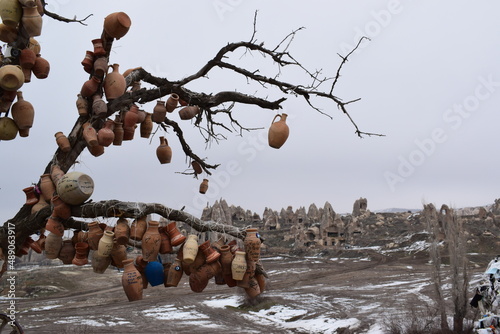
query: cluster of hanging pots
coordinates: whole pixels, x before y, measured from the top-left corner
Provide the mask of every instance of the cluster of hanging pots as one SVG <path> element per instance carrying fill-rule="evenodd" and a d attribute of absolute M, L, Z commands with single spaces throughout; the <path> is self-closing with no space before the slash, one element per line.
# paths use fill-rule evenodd
<path fill-rule="evenodd" d="M 0 17 L 2 21 L 0 25 L 0 40 L 8 45 L 3 52 L 0 47 L 0 140 L 12 140 L 16 138 L 18 133 L 20 137 L 28 137 L 30 129 L 33 125 L 35 112 L 33 106 L 29 101 L 25 100 L 21 89 L 24 84 L 31 82 L 32 74 L 38 79 L 44 79 L 48 77 L 50 70 L 50 63 L 41 56 L 41 47 L 34 37 L 41 35 L 42 25 L 43 6 L 40 0 L 1 0 L 0 5 Z"/>

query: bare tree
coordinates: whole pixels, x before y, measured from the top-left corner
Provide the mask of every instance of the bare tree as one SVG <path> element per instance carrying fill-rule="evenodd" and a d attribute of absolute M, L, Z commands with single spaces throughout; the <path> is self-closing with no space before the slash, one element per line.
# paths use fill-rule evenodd
<path fill-rule="evenodd" d="M 336 72 L 331 77 L 323 76 L 320 70 L 311 71 L 304 67 L 289 51 L 294 38 L 303 28 L 294 30 L 275 46 L 268 47 L 256 39 L 256 24 L 257 15 L 255 15 L 253 32 L 248 41 L 229 43 L 223 47 L 196 72 L 178 80 L 158 77 L 142 68 L 137 68 L 128 72 L 125 79 L 128 90 L 121 96 L 108 101 L 105 116 L 94 114 L 90 106 L 87 116 L 78 116 L 68 136 L 72 148 L 67 152 L 57 149 L 51 160 L 47 162 L 42 174 L 49 174 L 55 165 L 65 173 L 76 163 L 79 156 L 88 146 L 83 136 L 83 124 L 88 122 L 97 130 L 102 128 L 107 118 L 114 116 L 122 118 L 135 103 L 144 104 L 161 98 L 173 93 L 177 94 L 181 100 L 190 105 L 198 106 L 200 110 L 191 126 L 197 127 L 205 143 L 216 142 L 227 138 L 220 131 L 236 131 L 240 134 L 253 130 L 240 124 L 232 112 L 240 103 L 272 111 L 282 109 L 282 103 L 288 95 L 303 97 L 313 111 L 332 117 L 315 106 L 315 98 L 328 100 L 349 118 L 357 136 L 382 136 L 380 134 L 361 131 L 349 114 L 347 108 L 349 104 L 358 100 L 344 101 L 333 93 L 341 76 L 341 71 L 350 56 L 366 37 L 362 37 L 352 51 L 346 55 L 340 55 L 340 63 Z M 96 202 L 89 202 L 71 207 L 72 218 L 61 221 L 66 229 L 86 229 L 86 224 L 74 219 L 84 217 L 120 217 L 136 218 L 153 212 L 167 219 L 185 223 L 200 231 L 212 230 L 231 235 L 237 238 L 243 238 L 245 233 L 238 228 L 225 226 L 212 222 L 204 222 L 181 210 L 172 209 L 156 203 L 128 203 L 113 199 Z M 244 94 L 237 91 L 199 92 L 187 89 L 186 85 L 207 76 L 214 68 L 232 72 L 265 87 L 273 87 L 282 92 L 283 97 L 273 101 L 263 97 Z M 42 230 L 52 211 L 51 206 L 32 213 L 32 205 L 24 204 L 13 218 L 6 221 L 0 229 L 0 248 L 6 253 L 7 248 L 8 226 L 15 226 L 17 250 L 29 236 Z M 266 74 L 244 68 L 230 62 L 228 56 L 238 50 L 244 50 L 245 54 L 257 54 L 279 65 L 279 74 Z M 164 130 L 169 129 L 176 134 L 188 161 L 196 161 L 208 175 L 220 165 L 214 163 L 210 163 L 192 150 L 181 129 L 185 127 L 167 116 L 158 125 Z M 309 77 L 310 83 L 280 81 L 280 73 L 291 67 L 298 68 Z M 30 37 L 20 25 L 18 38 L 9 46 L 21 50 L 29 47 Z M 101 38 L 105 52 L 104 57 L 108 57 L 112 48 L 114 39 L 103 30 Z M 45 10 L 45 14 L 59 21 L 85 23 L 85 19 L 67 19 Z M 4 63 L 18 64 L 20 60 L 16 57 L 4 58 Z M 130 89 L 138 83 L 146 83 L 153 88 Z M 99 87 L 98 94 L 103 95 L 102 83 Z M 185 173 L 197 177 L 195 170 Z M 89 106 L 92 98 L 87 98 Z"/>

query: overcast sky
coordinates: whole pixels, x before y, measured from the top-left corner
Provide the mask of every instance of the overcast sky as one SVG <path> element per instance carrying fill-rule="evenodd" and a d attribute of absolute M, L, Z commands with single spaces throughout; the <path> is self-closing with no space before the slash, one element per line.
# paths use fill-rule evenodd
<path fill-rule="evenodd" d="M 21 87 L 25 98 L 35 106 L 35 121 L 29 137 L 1 142 L 0 216 L 5 220 L 13 217 L 25 200 L 22 189 L 37 181 L 56 149 L 54 134 L 58 131 L 68 134 L 77 116 L 75 98 L 87 76 L 80 63 L 87 50 L 92 50 L 91 40 L 100 36 L 104 17 L 111 12 L 124 11 L 132 18 L 132 27 L 127 35 L 114 43 L 109 63 L 119 63 L 121 72 L 138 65 L 158 76 L 177 80 L 195 72 L 227 42 L 248 41 L 252 34 L 254 13 L 258 10 L 256 39 L 272 48 L 294 29 L 301 27 L 289 51 L 310 70 L 322 69 L 324 76 L 334 76 L 341 58 L 336 53 L 346 54 L 363 35 L 369 37 L 345 66 L 334 93 L 343 100 L 362 99 L 347 108 L 362 131 L 381 133 L 386 136 L 358 138 L 348 119 L 330 101 L 316 100 L 312 101 L 333 119 L 324 116 L 310 108 L 302 99 L 289 96 L 282 106 L 289 116 L 290 138 L 280 150 L 267 146 L 267 130 L 276 112 L 249 106 L 235 106 L 234 114 L 244 126 L 264 128 L 239 137 L 234 133 L 224 133 L 229 140 L 208 147 L 189 121 L 181 121 L 176 113 L 172 117 L 180 122 L 195 153 L 220 167 L 209 177 L 211 187 L 205 196 L 198 193 L 199 180 L 180 174 L 188 165 L 174 134 L 158 132 L 152 140 L 141 138 L 137 132 L 133 141 L 106 148 L 105 154 L 96 158 L 85 150 L 74 169 L 89 174 L 95 182 L 94 201 L 110 199 L 160 203 L 173 208 L 185 208 L 198 217 L 203 207 L 220 198 L 261 214 L 266 206 L 278 210 L 289 205 L 296 209 L 314 203 L 321 208 L 327 200 L 337 212 L 351 212 L 353 201 L 364 196 L 371 211 L 394 207 L 418 209 L 424 203 L 446 204 L 456 207 L 486 205 L 498 198 L 498 133 L 500 97 L 500 50 L 498 18 L 500 3 L 461 1 L 260 1 L 238 0 L 162 1 L 83 1 L 51 0 L 48 9 L 66 17 L 94 15 L 87 20 L 88 26 L 56 22 L 45 16 L 42 36 L 37 38 L 42 47 L 41 55 L 51 62 L 51 74 L 44 80 L 35 79 Z M 187 88 L 206 93 L 233 89 L 275 100 L 281 96 L 275 89 L 262 87 L 218 70 Z M 276 66 L 255 53 L 242 58 L 237 53 L 230 61 L 269 76 L 276 75 Z M 172 164 L 160 165 L 155 155 L 159 135 L 165 135 L 173 149 Z M 299 84 L 309 84 L 308 78 L 295 71 L 288 72 L 285 68 L 282 79 Z M 155 102 L 141 106 L 151 113 Z"/>

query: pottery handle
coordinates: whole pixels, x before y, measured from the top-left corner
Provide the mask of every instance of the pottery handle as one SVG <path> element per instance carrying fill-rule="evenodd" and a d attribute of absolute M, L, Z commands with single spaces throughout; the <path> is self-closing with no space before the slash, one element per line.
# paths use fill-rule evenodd
<path fill-rule="evenodd" d="M 279 116 L 281 120 L 281 115 L 280 114 L 276 114 L 274 118 L 273 119 L 272 123 L 274 123 L 274 122 L 277 116 L 278 117 Z"/>

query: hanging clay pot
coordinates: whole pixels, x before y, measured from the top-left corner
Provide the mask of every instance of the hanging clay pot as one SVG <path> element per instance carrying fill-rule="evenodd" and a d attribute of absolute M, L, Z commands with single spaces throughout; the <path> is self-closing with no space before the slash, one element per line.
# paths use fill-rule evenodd
<path fill-rule="evenodd" d="M 254 276 L 255 268 L 255 261 L 253 261 L 247 260 L 247 264 L 245 274 L 244 274 L 242 279 L 237 281 L 239 282 L 236 284 L 240 287 L 244 288 L 248 288 L 250 287 L 249 283 L 252 276 L 253 277 Z"/>
<path fill-rule="evenodd" d="M 171 162 L 172 155 L 172 151 L 170 147 L 166 138 L 162 136 L 160 136 L 160 144 L 157 148 L 156 153 L 158 159 L 161 164 L 166 164 Z"/>
<path fill-rule="evenodd" d="M 100 256 L 97 251 L 94 251 L 92 257 L 91 263 L 93 270 L 94 274 L 95 273 L 103 274 L 109 266 L 111 262 L 111 257 L 109 256 Z"/>
<path fill-rule="evenodd" d="M 186 237 L 185 236 L 181 234 L 176 225 L 176 224 L 175 220 L 167 225 L 167 232 L 170 237 L 170 241 L 172 246 L 178 246 L 182 244 L 186 239 Z"/>
<path fill-rule="evenodd" d="M 135 264 L 134 264 L 136 268 L 140 273 L 142 277 L 143 287 L 143 289 L 147 289 L 148 285 L 148 281 L 146 276 L 145 273 L 145 269 L 148 263 L 148 262 L 143 259 L 142 255 L 138 255 L 135 260 Z"/>
<path fill-rule="evenodd" d="M 56 188 L 51 178 L 50 174 L 44 174 L 40 176 L 40 185 L 39 185 L 41 193 L 45 201 L 49 202 L 54 194 L 56 190 Z"/>
<path fill-rule="evenodd" d="M 50 176 L 55 186 L 57 187 L 57 185 L 62 178 L 65 174 L 63 170 L 57 164 L 53 164 L 52 166 L 51 164 Z"/>
<path fill-rule="evenodd" d="M 219 262 L 221 263 L 222 269 L 222 274 L 225 275 L 230 275 L 231 273 L 231 264 L 233 259 L 233 255 L 230 250 L 230 247 L 227 245 L 225 245 L 220 248 L 221 256 L 220 255 Z"/>
<path fill-rule="evenodd" d="M 52 215 L 56 217 L 58 217 L 64 220 L 69 219 L 71 216 L 71 208 L 68 204 L 61 200 L 61 198 L 57 195 L 56 195 L 52 197 L 51 201 L 53 206 L 53 210 Z"/>
<path fill-rule="evenodd" d="M 32 104 L 24 99 L 22 91 L 17 91 L 17 101 L 12 106 L 11 113 L 12 111 L 12 117 L 16 123 L 19 129 L 27 129 L 32 127 L 34 118 L 34 109 Z"/>
<path fill-rule="evenodd" d="M 212 263 L 203 265 L 195 271 L 190 274 L 189 281 L 190 287 L 193 292 L 202 292 L 208 284 L 209 280 L 217 275 L 221 273 L 221 264 L 217 261 Z"/>
<path fill-rule="evenodd" d="M 18 30 L 14 27 L 9 26 L 3 23 L 0 23 L 0 40 L 4 42 L 5 43 L 12 43 L 16 41 L 18 37 Z"/>
<path fill-rule="evenodd" d="M 31 187 L 24 188 L 23 191 L 26 195 L 26 200 L 25 205 L 33 205 L 37 203 L 38 201 L 39 200 L 35 191 L 35 187 L 31 186 Z"/>
<path fill-rule="evenodd" d="M 41 46 L 39 42 L 33 37 L 30 37 L 28 43 L 27 47 L 31 49 L 36 54 L 40 54 L 41 50 Z"/>
<path fill-rule="evenodd" d="M 50 70 L 50 63 L 44 58 L 39 54 L 35 55 L 37 56 L 35 63 L 32 69 L 32 71 L 36 78 L 40 79 L 44 79 L 48 77 Z"/>
<path fill-rule="evenodd" d="M 254 276 L 252 277 L 250 277 L 248 283 L 248 287 L 244 288 L 244 289 L 246 293 L 250 298 L 254 298 L 261 294 L 260 286 L 258 282 Z"/>
<path fill-rule="evenodd" d="M 62 237 L 64 234 L 64 230 L 65 230 L 64 226 L 61 222 L 59 217 L 53 216 L 49 216 L 45 225 L 45 229 L 50 232 L 57 235 Z"/>
<path fill-rule="evenodd" d="M 104 146 L 100 145 L 96 145 L 94 146 L 88 147 L 90 153 L 95 157 L 102 156 L 100 155 L 104 154 Z"/>
<path fill-rule="evenodd" d="M 14 120 L 8 117 L 0 117 L 0 140 L 6 140 L 4 141 L 12 140 L 16 137 L 19 130 Z"/>
<path fill-rule="evenodd" d="M 258 261 L 260 257 L 260 253 L 261 243 L 260 237 L 258 233 L 258 229 L 256 228 L 249 228 L 247 229 L 246 230 L 246 235 L 244 241 L 244 248 L 248 259 L 254 261 Z"/>
<path fill-rule="evenodd" d="M 136 125 L 139 117 L 138 112 L 139 112 L 139 108 L 135 105 L 133 104 L 125 114 L 123 120 L 123 127 L 126 128 L 134 128 Z"/>
<path fill-rule="evenodd" d="M 92 195 L 94 188 L 94 183 L 91 177 L 86 174 L 79 172 L 75 171 L 66 173 L 61 179 L 57 185 L 57 192 L 63 201 L 71 205 L 79 205 L 85 202 Z"/>
<path fill-rule="evenodd" d="M 167 112 L 173 112 L 177 106 L 179 101 L 179 97 L 177 94 L 173 93 L 169 96 L 169 97 L 166 102 L 166 108 Z"/>
<path fill-rule="evenodd" d="M 187 239 L 183 246 L 183 256 L 182 261 L 187 264 L 189 264 L 193 263 L 195 259 L 198 252 L 198 235 L 194 234 L 189 234 L 191 235 L 188 235 Z"/>
<path fill-rule="evenodd" d="M 180 259 L 176 258 L 174 262 L 170 267 L 169 270 L 167 277 L 167 281 L 164 286 L 171 287 L 177 287 L 179 282 L 182 277 L 183 273 L 182 263 Z"/>
<path fill-rule="evenodd" d="M 286 122 L 287 114 L 284 113 L 280 115 L 279 114 L 274 117 L 268 133 L 268 142 L 270 147 L 278 149 L 285 143 L 289 135 L 289 128 Z M 278 116 L 281 119 L 277 122 L 274 122 Z"/>
<path fill-rule="evenodd" d="M 72 264 L 72 261 L 75 255 L 75 249 L 71 240 L 64 240 L 61 247 L 58 257 L 61 260 L 63 264 Z"/>
<path fill-rule="evenodd" d="M 201 174 L 203 171 L 202 167 L 201 167 L 200 163 L 195 160 L 194 159 L 191 163 L 191 165 L 193 168 L 193 169 L 197 175 Z"/>
<path fill-rule="evenodd" d="M 99 243 L 100 240 L 104 233 L 104 232 L 96 221 L 95 221 L 88 223 L 88 233 L 87 235 L 89 248 L 92 250 L 97 251 Z"/>
<path fill-rule="evenodd" d="M 203 252 L 199 248 L 195 259 L 190 265 L 183 263 L 183 268 L 186 275 L 190 275 L 190 273 L 195 271 L 199 268 L 204 264 L 206 263 L 206 258 Z"/>
<path fill-rule="evenodd" d="M 65 135 L 64 133 L 59 131 L 55 133 L 56 142 L 58 146 L 61 151 L 66 153 L 70 151 L 71 151 L 71 147 L 70 143 L 68 139 Z"/>
<path fill-rule="evenodd" d="M 140 127 L 140 136 L 143 138 L 149 138 L 151 134 L 153 128 L 152 115 L 151 113 L 145 113 L 145 118 L 143 122 L 141 122 Z"/>
<path fill-rule="evenodd" d="M 111 251 L 113 247 L 113 242 L 114 232 L 110 231 L 104 231 L 104 232 L 98 243 L 98 247 L 97 251 L 100 256 L 109 256 L 111 255 Z"/>
<path fill-rule="evenodd" d="M 99 94 L 96 94 L 92 96 L 93 103 L 92 101 L 92 111 L 94 115 L 101 118 L 105 118 L 107 114 L 107 107 L 106 103 Z"/>
<path fill-rule="evenodd" d="M 88 243 L 84 242 L 77 242 L 74 247 L 75 247 L 75 256 L 72 261 L 73 264 L 78 266 L 82 266 L 88 263 L 89 245 Z"/>
<path fill-rule="evenodd" d="M 17 65 L 5 65 L 0 68 L 0 88 L 9 91 L 16 91 L 21 88 L 24 83 L 25 79 L 21 66 Z"/>
<path fill-rule="evenodd" d="M 127 259 L 123 261 L 124 267 L 124 271 L 122 277 L 122 285 L 125 293 L 129 301 L 134 301 L 143 299 L 143 287 L 142 276 L 140 272 L 135 268 L 133 259 Z"/>
<path fill-rule="evenodd" d="M 103 27 L 106 34 L 113 38 L 118 39 L 122 38 L 128 31 L 131 25 L 131 19 L 126 13 L 122 12 L 116 12 L 112 13 L 105 17 L 104 21 L 104 25 Z"/>
<path fill-rule="evenodd" d="M 113 143 L 115 135 L 113 129 L 114 125 L 114 121 L 110 120 L 106 120 L 104 127 L 100 129 L 97 133 L 97 137 L 99 145 L 106 147 L 110 146 Z"/>
<path fill-rule="evenodd" d="M 121 217 L 117 220 L 116 225 L 114 230 L 115 234 L 115 238 L 118 244 L 125 245 L 127 246 L 130 235 L 130 228 L 128 224 L 128 220 L 125 218 Z"/>
<path fill-rule="evenodd" d="M 21 20 L 22 25 L 28 36 L 33 37 L 40 36 L 42 30 L 43 20 L 37 9 L 36 5 L 35 7 L 22 7 L 23 12 Z"/>
<path fill-rule="evenodd" d="M 232 272 L 232 276 L 234 280 L 242 280 L 245 274 L 247 267 L 247 262 L 245 256 L 245 252 L 241 251 L 236 251 L 231 266 Z"/>
<path fill-rule="evenodd" d="M 141 241 L 145 232 L 146 232 L 147 227 L 146 216 L 135 218 L 131 225 L 130 230 L 130 239 L 136 240 L 137 241 Z"/>
<path fill-rule="evenodd" d="M 96 59 L 95 60 L 93 64 L 94 75 L 102 79 L 105 75 L 107 71 L 108 67 L 108 58 L 106 57 L 100 57 Z"/>
<path fill-rule="evenodd" d="M 45 257 L 49 259 L 55 259 L 58 257 L 60 250 L 62 246 L 62 236 L 54 234 L 55 233 L 49 233 L 45 239 L 45 247 L 44 245 L 45 253 Z"/>
<path fill-rule="evenodd" d="M 147 264 L 147 265 L 144 271 L 147 279 L 149 283 L 151 286 L 155 286 L 164 284 L 164 277 L 163 266 L 160 262 L 156 261 L 152 261 Z"/>
<path fill-rule="evenodd" d="M 104 48 L 102 39 L 98 38 L 100 39 L 94 39 L 91 41 L 93 45 L 94 48 L 93 53 L 95 57 L 105 56 L 106 54 L 106 52 Z"/>
<path fill-rule="evenodd" d="M 162 254 L 166 254 L 171 253 L 173 249 L 172 248 L 170 241 L 170 238 L 166 231 L 165 227 L 161 226 L 163 227 L 159 227 L 159 231 L 161 238 L 160 250 L 159 253 Z"/>
<path fill-rule="evenodd" d="M 92 51 L 88 51 L 87 49 L 84 59 L 81 62 L 81 64 L 86 72 L 90 74 L 92 71 L 94 64 L 94 54 Z"/>
<path fill-rule="evenodd" d="M 0 3 L 0 16 L 4 24 L 15 29 L 20 22 L 22 17 L 23 11 L 22 7 L 18 0 L 2 0 Z"/>
<path fill-rule="evenodd" d="M 208 181 L 209 183 L 208 179 L 203 179 L 202 183 L 200 184 L 199 191 L 201 194 L 205 194 L 208 189 Z"/>
<path fill-rule="evenodd" d="M 73 244 L 75 244 L 79 242 L 83 242 L 88 243 L 88 232 L 79 230 L 81 231 L 74 231 L 74 236 L 73 234 L 72 240 Z"/>
<path fill-rule="evenodd" d="M 206 263 L 210 263 L 214 262 L 218 260 L 221 254 L 211 247 L 211 244 L 209 240 L 208 240 L 203 243 L 199 245 L 199 249 L 204 253 L 206 259 Z"/>
<path fill-rule="evenodd" d="M 88 103 L 86 99 L 82 97 L 82 95 L 81 94 L 77 94 L 76 107 L 77 105 L 78 114 L 81 116 L 87 116 L 88 114 Z"/>
<path fill-rule="evenodd" d="M 191 119 L 200 113 L 200 108 L 197 106 L 186 106 L 179 110 L 179 115 L 182 120 L 187 120 Z"/>
<path fill-rule="evenodd" d="M 36 55 L 31 49 L 27 48 L 23 49 L 22 48 L 19 58 L 19 65 L 21 66 L 23 73 L 25 77 L 25 83 L 31 81 L 31 70 L 33 67 L 35 63 L 36 59 Z"/>
<path fill-rule="evenodd" d="M 149 261 L 156 261 L 159 251 L 161 242 L 161 238 L 160 234 L 158 230 L 159 222 L 155 221 L 149 221 L 147 229 L 143 235 L 142 240 L 142 253 L 144 260 Z"/>
<path fill-rule="evenodd" d="M 83 84 L 80 93 L 82 97 L 86 98 L 90 97 L 95 94 L 98 90 L 101 83 L 101 81 L 98 77 L 94 76 L 93 76 Z"/>
<path fill-rule="evenodd" d="M 121 96 L 125 93 L 126 87 L 126 83 L 125 79 L 123 75 L 119 73 L 119 64 L 116 63 L 110 66 L 113 70 L 112 72 L 107 74 L 104 80 L 104 90 L 107 100 L 110 101 L 117 98 Z"/>
<path fill-rule="evenodd" d="M 117 268 L 122 268 L 124 267 L 123 262 L 127 257 L 126 245 L 119 244 L 115 241 L 113 244 L 113 247 L 110 255 L 114 264 Z"/>
<path fill-rule="evenodd" d="M 121 145 L 123 141 L 124 134 L 123 123 L 116 120 L 114 122 L 114 129 L 113 127 L 114 136 L 113 145 L 117 146 L 121 146 Z"/>
<path fill-rule="evenodd" d="M 97 134 L 97 132 L 90 122 L 87 122 L 82 125 L 83 129 L 83 136 L 89 147 L 95 146 L 98 145 Z"/>
<path fill-rule="evenodd" d="M 158 100 L 157 103 L 153 109 L 152 117 L 152 121 L 158 123 L 165 121 L 166 113 L 167 113 L 167 109 L 165 106 L 165 102 Z"/>

